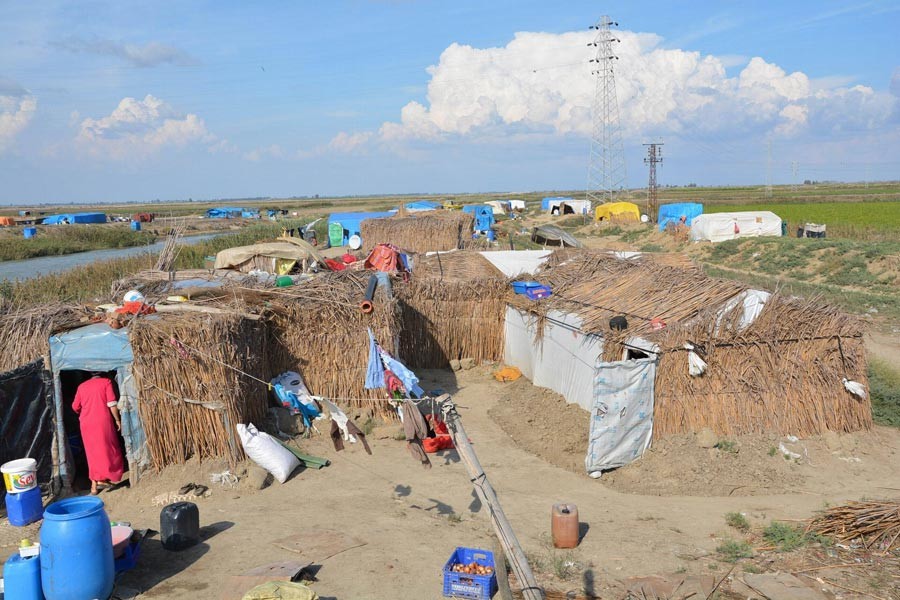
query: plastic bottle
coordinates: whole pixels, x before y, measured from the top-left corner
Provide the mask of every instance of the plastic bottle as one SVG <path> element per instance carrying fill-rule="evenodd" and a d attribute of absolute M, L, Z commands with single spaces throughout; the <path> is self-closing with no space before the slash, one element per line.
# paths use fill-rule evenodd
<path fill-rule="evenodd" d="M 3 575 L 4 579 L 4 600 L 44 600 L 41 583 L 41 577 L 40 560 L 38 556 L 22 557 L 18 551 L 8 558 L 4 565 Z"/>
<path fill-rule="evenodd" d="M 551 517 L 551 528 L 553 543 L 556 548 L 575 548 L 579 542 L 579 527 L 578 510 L 576 504 L 563 503 L 553 505 Z"/>

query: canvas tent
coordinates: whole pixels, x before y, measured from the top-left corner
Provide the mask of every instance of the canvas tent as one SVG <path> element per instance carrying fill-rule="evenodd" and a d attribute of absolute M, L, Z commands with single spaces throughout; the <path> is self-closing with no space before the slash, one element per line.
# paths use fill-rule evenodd
<path fill-rule="evenodd" d="M 545 225 L 533 228 L 531 239 L 533 242 L 547 246 L 572 247 L 577 248 L 582 247 L 582 243 L 573 236 L 561 228 L 551 225 Z"/>
<path fill-rule="evenodd" d="M 517 211 L 524 211 L 526 207 L 525 200 L 509 200 L 509 204 L 510 210 Z"/>
<path fill-rule="evenodd" d="M 558 207 L 562 203 L 574 200 L 573 198 L 567 197 L 546 197 L 542 199 L 541 206 L 541 210 L 544 212 L 550 212 L 554 207 Z"/>
<path fill-rule="evenodd" d="M 595 220 L 600 221 L 630 221 L 639 222 L 641 217 L 640 209 L 637 205 L 629 202 L 614 202 L 602 204 L 595 209 Z"/>
<path fill-rule="evenodd" d="M 107 222 L 107 217 L 104 213 L 90 212 L 82 212 L 80 213 L 74 213 L 51 215 L 44 218 L 43 224 L 63 224 L 67 222 L 70 224 L 94 224 Z"/>
<path fill-rule="evenodd" d="M 383 218 L 393 216 L 398 211 L 392 210 L 393 211 L 371 212 L 357 212 L 335 213 L 330 214 L 328 219 L 329 235 L 329 239 L 332 246 L 344 246 L 348 244 L 350 238 L 354 235 L 358 235 L 362 238 L 362 230 L 361 225 L 364 220 L 368 219 Z M 340 230 L 340 243 L 335 243 L 338 237 L 338 230 Z"/>
<path fill-rule="evenodd" d="M 699 203 L 673 203 L 659 206 L 658 218 L 659 230 L 664 231 L 669 222 L 676 224 L 682 223 L 690 228 L 693 219 L 703 213 L 703 205 Z"/>
<path fill-rule="evenodd" d="M 506 203 L 501 201 L 489 201 L 485 203 L 488 206 L 490 206 L 494 215 L 506 215 Z"/>
<path fill-rule="evenodd" d="M 771 236 L 782 236 L 782 219 L 770 211 L 746 211 L 744 212 L 714 213 L 705 213 L 693 219 L 691 227 L 691 239 L 697 241 L 721 242 L 726 240 L 750 237 Z"/>
<path fill-rule="evenodd" d="M 206 218 L 219 219 L 236 218 L 241 217 L 246 209 L 238 207 L 218 207 L 214 208 L 211 208 L 206 211 Z"/>
<path fill-rule="evenodd" d="M 0 216 L 0 226 L 12 226 L 16 225 L 16 219 L 12 217 L 4 216 Z"/>
<path fill-rule="evenodd" d="M 299 263 L 305 272 L 314 262 L 320 265 L 325 263 L 314 247 L 304 240 L 293 238 L 283 238 L 279 241 L 225 249 L 216 254 L 215 269 L 235 269 L 244 272 L 258 270 L 279 275 L 288 273 Z"/>

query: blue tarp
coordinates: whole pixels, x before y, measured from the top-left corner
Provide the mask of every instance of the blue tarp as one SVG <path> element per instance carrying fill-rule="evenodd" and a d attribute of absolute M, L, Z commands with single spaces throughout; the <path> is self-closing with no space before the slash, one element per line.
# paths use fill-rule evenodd
<path fill-rule="evenodd" d="M 493 209 L 491 206 L 482 204 L 471 204 L 463 206 L 462 210 L 463 212 L 472 214 L 476 216 L 482 212 L 487 211 L 493 215 Z"/>
<path fill-rule="evenodd" d="M 658 215 L 659 231 L 665 230 L 667 224 L 670 222 L 678 223 L 683 215 L 685 222 L 689 227 L 693 219 L 703 213 L 703 205 L 699 203 L 675 203 L 660 206 Z"/>
<path fill-rule="evenodd" d="M 65 219 L 71 224 L 82 224 L 107 223 L 107 216 L 103 213 L 81 212 L 83 213 L 71 213 L 47 216 L 43 221 L 43 224 L 63 224 Z"/>
<path fill-rule="evenodd" d="M 442 204 L 431 201 L 421 200 L 419 201 L 410 202 L 405 205 L 407 210 L 412 211 L 422 211 L 435 210 L 441 208 Z"/>
<path fill-rule="evenodd" d="M 394 211 L 378 212 L 360 212 L 332 213 L 329 217 L 329 226 L 333 223 L 339 223 L 343 229 L 342 245 L 347 245 L 351 236 L 356 235 L 361 235 L 361 221 L 368 219 L 390 217 L 397 213 L 395 209 Z"/>
<path fill-rule="evenodd" d="M 259 218 L 259 211 L 254 209 L 243 209 L 241 215 L 244 218 Z"/>
<path fill-rule="evenodd" d="M 50 351 L 51 363 L 54 373 L 64 370 L 110 371 L 132 363 L 133 355 L 128 336 L 128 330 L 124 328 L 115 330 L 104 323 L 100 323 L 83 327 L 50 337 Z"/>
<path fill-rule="evenodd" d="M 553 204 L 558 204 L 564 202 L 571 201 L 574 199 L 570 197 L 546 197 L 542 199 L 542 203 L 541 205 L 542 211 L 546 211 L 550 209 Z"/>

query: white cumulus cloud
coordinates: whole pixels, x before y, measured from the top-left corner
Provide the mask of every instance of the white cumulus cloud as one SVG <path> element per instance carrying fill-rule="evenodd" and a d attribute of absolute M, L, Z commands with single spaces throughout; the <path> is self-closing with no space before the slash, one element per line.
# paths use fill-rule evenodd
<path fill-rule="evenodd" d="M 147 95 L 143 100 L 127 97 L 122 99 L 110 115 L 96 119 L 86 118 L 80 124 L 76 142 L 93 154 L 117 159 L 154 154 L 165 147 L 182 147 L 200 142 L 215 150 L 222 142 L 208 131 L 202 118 L 190 113 L 184 114 L 177 111 L 169 104 L 151 95 Z"/>
<path fill-rule="evenodd" d="M 662 47 L 662 38 L 654 34 L 619 31 L 615 75 L 621 123 L 626 137 L 686 133 L 724 137 L 763 135 L 795 136 L 805 133 L 826 133 L 859 128 L 874 129 L 888 120 L 898 100 L 893 95 L 863 86 L 847 87 L 823 87 L 801 72 L 790 73 L 763 58 L 706 55 L 696 52 Z M 425 103 L 412 101 L 401 108 L 398 120 L 384 123 L 376 132 L 343 133 L 331 143 L 340 146 L 354 140 L 354 147 L 373 140 L 389 143 L 412 139 L 435 140 L 456 137 L 493 139 L 521 133 L 590 136 L 595 79 L 590 75 L 593 32 L 543 33 L 519 32 L 505 47 L 479 48 L 453 43 L 442 52 L 437 64 L 428 68 L 429 78 Z M 727 67 L 743 66 L 733 77 L 726 74 Z"/>
<path fill-rule="evenodd" d="M 16 137 L 26 128 L 31 121 L 37 109 L 37 99 L 27 91 L 11 81 L 0 79 L 0 153 L 12 147 Z"/>

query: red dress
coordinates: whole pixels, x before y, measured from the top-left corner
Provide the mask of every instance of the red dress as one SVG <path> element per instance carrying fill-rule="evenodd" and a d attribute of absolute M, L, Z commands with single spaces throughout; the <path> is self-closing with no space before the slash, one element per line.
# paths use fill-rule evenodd
<path fill-rule="evenodd" d="M 114 420 L 109 408 L 117 403 L 111 381 L 105 378 L 94 377 L 78 386 L 72 409 L 79 414 L 80 428 L 89 468 L 89 478 L 94 481 L 103 481 L 120 482 L 124 473 L 124 462 L 119 443 L 119 439 Z"/>

